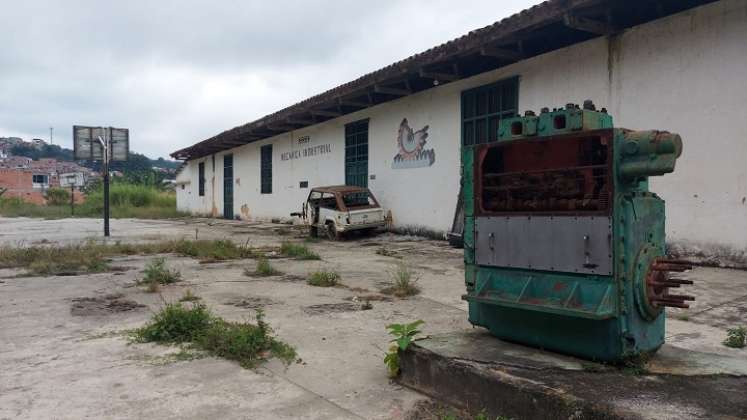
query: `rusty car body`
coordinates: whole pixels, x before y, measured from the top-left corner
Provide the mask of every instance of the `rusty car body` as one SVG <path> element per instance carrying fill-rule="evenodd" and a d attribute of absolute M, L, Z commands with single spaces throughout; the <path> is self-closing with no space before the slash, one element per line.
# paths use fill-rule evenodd
<path fill-rule="evenodd" d="M 294 213 L 290 215 L 301 217 L 309 226 L 309 232 L 312 237 L 325 236 L 333 240 L 342 238 L 346 234 L 354 231 L 369 233 L 386 225 L 385 212 L 369 189 L 363 187 L 342 185 L 338 186 L 315 187 L 311 190 L 306 201 L 303 205 L 301 213 Z"/>

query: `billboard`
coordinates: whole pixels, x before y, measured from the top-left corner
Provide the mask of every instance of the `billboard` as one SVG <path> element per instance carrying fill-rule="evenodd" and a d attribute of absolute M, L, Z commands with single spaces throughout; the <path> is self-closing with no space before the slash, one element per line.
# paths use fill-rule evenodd
<path fill-rule="evenodd" d="M 71 173 L 63 173 L 59 175 L 60 187 L 66 188 L 73 187 L 77 187 L 79 188 L 85 186 L 85 175 L 81 172 L 73 172 Z"/>
<path fill-rule="evenodd" d="M 75 160 L 104 161 L 104 144 L 109 144 L 109 161 L 127 161 L 129 152 L 129 130 L 122 128 L 82 126 L 73 125 L 74 156 Z"/>

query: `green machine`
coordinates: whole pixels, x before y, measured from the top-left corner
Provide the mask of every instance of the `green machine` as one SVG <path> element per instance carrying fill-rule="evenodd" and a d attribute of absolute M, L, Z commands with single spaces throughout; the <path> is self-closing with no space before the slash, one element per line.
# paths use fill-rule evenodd
<path fill-rule="evenodd" d="M 681 136 L 663 131 L 634 131 L 613 127 L 612 118 L 604 109 L 598 112 L 590 100 L 582 106 L 571 104 L 551 111 L 544 107 L 538 116 L 529 110 L 525 115 L 500 121 L 498 141 L 462 147 L 463 176 L 465 279 L 470 323 L 484 327 L 502 339 L 595 360 L 613 362 L 658 349 L 664 343 L 665 307 L 685 307 L 692 297 L 673 293 L 673 289 L 693 282 L 674 275 L 692 268 L 687 262 L 665 258 L 665 202 L 648 189 L 648 177 L 671 173 L 682 150 Z"/>

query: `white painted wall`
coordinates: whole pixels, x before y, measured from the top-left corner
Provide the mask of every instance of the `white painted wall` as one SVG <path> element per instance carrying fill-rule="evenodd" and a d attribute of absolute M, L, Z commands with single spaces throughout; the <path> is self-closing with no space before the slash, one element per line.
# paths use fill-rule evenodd
<path fill-rule="evenodd" d="M 747 249 L 747 42 L 747 1 L 724 0 L 643 25 L 611 38 L 599 38 L 511 65 L 504 68 L 449 84 L 310 127 L 231 150 L 234 155 L 235 213 L 245 218 L 285 217 L 299 208 L 309 190 L 299 188 L 299 181 L 309 181 L 310 186 L 344 184 L 344 124 L 369 117 L 369 174 L 377 177 L 368 184 L 384 207 L 393 210 L 395 225 L 422 225 L 441 232 L 450 229 L 459 185 L 460 99 L 461 91 L 516 75 L 520 76 L 519 101 L 521 110 L 558 106 L 591 98 L 599 106 L 608 107 L 616 126 L 634 129 L 664 129 L 682 134 L 685 148 L 674 174 L 653 178 L 650 187 L 668 202 L 667 228 L 670 239 L 711 242 Z M 397 128 L 404 117 L 414 130 L 430 125 L 427 147 L 435 149 L 436 159 L 432 167 L 394 170 L 390 166 L 396 153 Z M 177 195 L 179 208 L 198 213 L 222 214 L 222 153 L 216 156 L 215 191 L 210 187 L 213 174 L 210 156 L 206 160 L 206 196 L 197 197 L 197 160 L 188 162 L 191 183 Z M 273 194 L 259 194 L 259 146 L 273 143 Z M 283 152 L 330 143 L 329 154 L 284 161 L 280 159 Z M 296 145 L 297 138 L 308 135 L 311 139 L 308 145 Z"/>

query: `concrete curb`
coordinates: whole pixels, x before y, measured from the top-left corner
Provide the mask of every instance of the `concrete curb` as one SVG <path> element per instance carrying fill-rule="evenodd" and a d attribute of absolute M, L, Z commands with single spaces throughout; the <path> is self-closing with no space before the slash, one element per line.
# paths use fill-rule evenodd
<path fill-rule="evenodd" d="M 699 419 L 703 418 L 741 419 L 747 416 L 747 377 L 720 375 L 689 376 L 663 375 L 633 375 L 614 370 L 605 370 L 601 372 L 564 370 L 539 366 L 502 364 L 445 356 L 415 344 L 400 356 L 401 375 L 398 380 L 401 384 L 425 394 L 437 400 L 474 413 L 484 410 L 492 419 L 501 416 L 517 420 L 530 419 L 616 420 L 621 419 Z"/>

